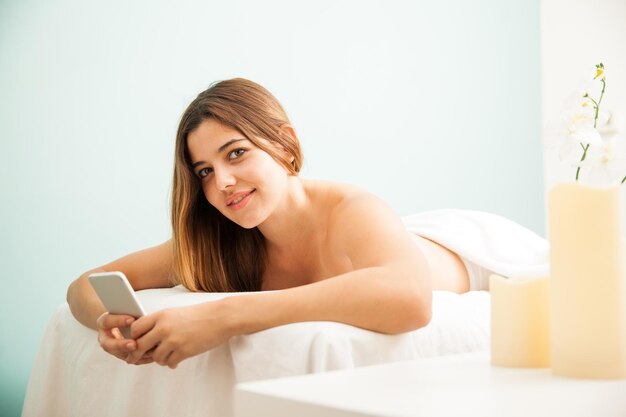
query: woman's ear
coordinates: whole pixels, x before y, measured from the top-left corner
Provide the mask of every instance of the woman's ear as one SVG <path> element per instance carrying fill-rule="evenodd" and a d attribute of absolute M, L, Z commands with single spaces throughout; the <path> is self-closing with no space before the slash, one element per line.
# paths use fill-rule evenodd
<path fill-rule="evenodd" d="M 299 143 L 298 138 L 295 130 L 292 125 L 286 123 L 280 126 L 280 128 L 283 134 L 288 135 L 294 142 Z M 292 156 L 290 160 L 292 164 L 296 158 Z M 287 150 L 285 149 L 281 146 L 282 150 L 287 154 L 288 154 Z"/>
<path fill-rule="evenodd" d="M 290 136 L 295 142 L 298 142 L 298 138 L 295 130 L 292 125 L 286 123 L 282 125 L 281 125 L 280 129 L 286 134 Z"/>

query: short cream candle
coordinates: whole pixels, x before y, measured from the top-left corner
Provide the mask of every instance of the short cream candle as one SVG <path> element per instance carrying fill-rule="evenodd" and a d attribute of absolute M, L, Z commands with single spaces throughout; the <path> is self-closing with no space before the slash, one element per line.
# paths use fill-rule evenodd
<path fill-rule="evenodd" d="M 574 184 L 559 184 L 549 192 L 549 237 L 551 249 L 551 366 L 555 375 L 582 378 L 626 378 L 626 298 L 625 249 L 621 234 L 621 191 L 619 187 L 597 188 Z"/>
<path fill-rule="evenodd" d="M 550 367 L 549 312 L 549 280 L 545 278 L 505 278 L 493 274 L 490 278 L 491 308 L 491 363 L 496 366 L 517 367 Z"/>

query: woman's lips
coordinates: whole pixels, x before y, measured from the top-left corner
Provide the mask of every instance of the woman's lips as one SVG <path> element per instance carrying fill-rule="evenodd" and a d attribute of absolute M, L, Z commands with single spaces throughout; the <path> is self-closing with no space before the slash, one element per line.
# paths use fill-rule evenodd
<path fill-rule="evenodd" d="M 239 193 L 233 196 L 229 200 L 231 201 L 227 205 L 229 209 L 234 210 L 238 210 L 244 207 L 248 204 L 256 190 L 254 189 L 249 192 Z M 241 199 L 238 201 L 236 200 Z"/>

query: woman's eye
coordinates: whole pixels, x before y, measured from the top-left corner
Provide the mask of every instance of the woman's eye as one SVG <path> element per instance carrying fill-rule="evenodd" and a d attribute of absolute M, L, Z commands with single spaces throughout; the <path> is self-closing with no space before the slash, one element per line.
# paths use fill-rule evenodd
<path fill-rule="evenodd" d="M 212 172 L 212 168 L 204 168 L 198 171 L 198 176 L 201 178 L 203 178 L 210 174 Z"/>
<path fill-rule="evenodd" d="M 232 151 L 228 154 L 229 159 L 235 159 L 239 157 L 245 153 L 246 151 L 243 149 L 239 148 Z"/>

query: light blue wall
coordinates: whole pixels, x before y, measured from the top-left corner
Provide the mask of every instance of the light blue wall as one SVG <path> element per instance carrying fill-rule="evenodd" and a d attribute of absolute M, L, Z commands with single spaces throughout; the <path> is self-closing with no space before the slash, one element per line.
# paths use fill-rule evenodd
<path fill-rule="evenodd" d="M 216 2 L 17 0 L 0 2 L 0 261 L 2 266 L 1 369 L 2 416 L 18 415 L 32 362 L 49 316 L 65 299 L 66 285 L 86 270 L 136 250 L 162 242 L 169 237 L 168 207 L 174 135 L 180 115 L 190 100 L 213 81 L 238 76 L 248 77 L 266 86 L 283 102 L 302 140 L 306 161 L 303 176 L 357 183 L 385 199 L 401 214 L 447 206 L 495 211 L 542 233 L 543 229 L 542 167 L 540 137 L 539 29 L 538 0 L 417 2 L 413 1 L 337 1 L 293 2 L 288 0 Z"/>

